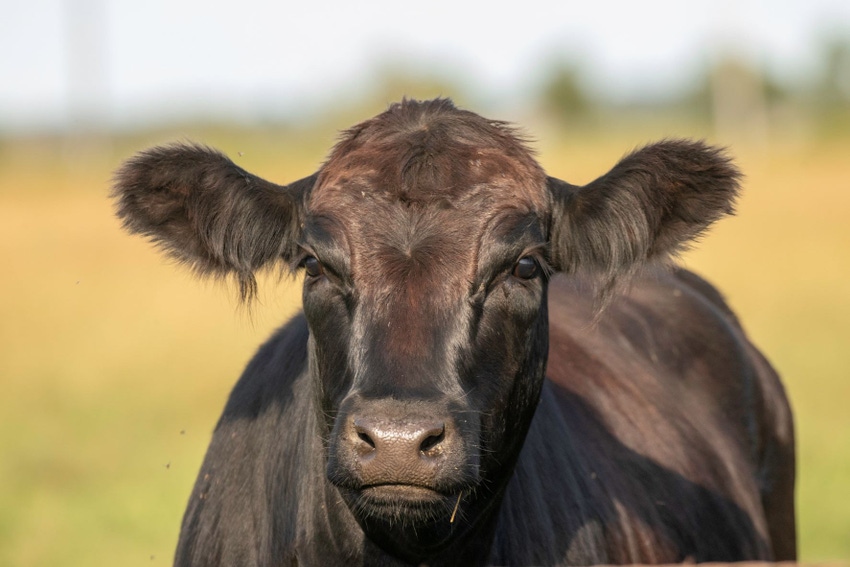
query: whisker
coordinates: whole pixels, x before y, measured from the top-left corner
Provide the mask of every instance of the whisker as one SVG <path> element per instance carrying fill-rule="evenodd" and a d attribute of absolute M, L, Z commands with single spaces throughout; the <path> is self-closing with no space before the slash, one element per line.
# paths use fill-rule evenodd
<path fill-rule="evenodd" d="M 458 498 L 450 518 L 450 523 L 454 523 L 455 519 L 459 506 L 463 492 L 458 493 Z"/>

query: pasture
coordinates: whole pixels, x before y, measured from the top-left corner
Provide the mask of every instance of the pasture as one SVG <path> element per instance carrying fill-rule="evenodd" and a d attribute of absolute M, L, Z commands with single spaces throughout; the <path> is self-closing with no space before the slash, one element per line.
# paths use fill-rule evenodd
<path fill-rule="evenodd" d="M 150 144 L 181 136 L 109 140 L 90 145 L 60 144 L 54 140 L 6 141 L 0 148 L 0 371 L 0 565 L 167 565 L 171 562 L 182 513 L 210 435 L 231 386 L 258 345 L 300 305 L 299 282 L 272 273 L 261 282 L 259 301 L 249 310 L 238 304 L 233 286 L 196 281 L 186 271 L 169 264 L 147 242 L 121 232 L 107 197 L 110 175 L 121 160 Z M 798 520 L 802 561 L 850 560 L 850 241 L 849 140 L 805 142 L 776 139 L 768 146 L 733 145 L 730 149 L 746 176 L 737 217 L 720 222 L 682 261 L 719 286 L 737 311 L 750 335 L 782 375 L 795 411 L 798 436 Z M 289 135 L 277 139 L 269 132 L 207 130 L 190 136 L 221 149 L 246 168 L 275 182 L 292 181 L 313 171 L 334 139 L 332 134 L 316 135 L 306 144 Z M 609 136 L 549 136 L 538 131 L 540 160 L 551 174 L 582 184 L 608 169 L 624 152 L 665 132 L 628 131 Z"/>

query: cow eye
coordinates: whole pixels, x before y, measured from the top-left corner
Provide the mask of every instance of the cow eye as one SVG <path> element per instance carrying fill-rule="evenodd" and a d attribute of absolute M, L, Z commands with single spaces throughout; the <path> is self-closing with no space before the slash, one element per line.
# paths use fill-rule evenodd
<path fill-rule="evenodd" d="M 539 268 L 537 262 L 532 258 L 527 256 L 520 259 L 515 265 L 512 272 L 512 275 L 520 279 L 526 279 L 526 280 L 534 278 L 538 274 Z"/>
<path fill-rule="evenodd" d="M 312 277 L 317 277 L 323 274 L 323 268 L 320 262 L 313 256 L 309 256 L 303 260 L 303 264 L 307 276 Z"/>

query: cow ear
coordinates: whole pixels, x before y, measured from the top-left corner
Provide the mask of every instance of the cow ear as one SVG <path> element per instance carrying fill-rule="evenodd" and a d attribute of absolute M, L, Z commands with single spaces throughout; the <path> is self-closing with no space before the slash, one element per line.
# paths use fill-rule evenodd
<path fill-rule="evenodd" d="M 584 270 L 601 273 L 604 286 L 609 289 L 620 276 L 629 274 L 648 261 L 664 259 L 679 252 L 718 218 L 732 213 L 739 186 L 740 173 L 723 151 L 700 142 L 680 140 L 666 140 L 640 149 L 623 158 L 611 171 L 586 186 L 577 187 L 550 176 L 548 186 L 553 198 L 553 213 L 550 240 L 553 268 L 567 272 Z"/>
<path fill-rule="evenodd" d="M 188 265 L 199 275 L 224 276 L 235 274 L 243 299 L 250 299 L 256 291 L 255 272 L 280 260 L 288 263 L 296 253 L 305 199 L 316 179 L 316 174 L 286 186 L 278 186 L 246 172 L 221 153 L 210 148 L 194 145 L 174 145 L 149 149 L 128 160 L 116 173 L 112 193 L 119 217 L 128 231 L 147 236 L 173 258 Z"/>

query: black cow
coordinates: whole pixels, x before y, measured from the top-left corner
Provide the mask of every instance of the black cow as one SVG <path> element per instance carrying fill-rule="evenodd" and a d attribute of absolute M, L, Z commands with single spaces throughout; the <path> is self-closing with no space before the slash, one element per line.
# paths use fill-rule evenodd
<path fill-rule="evenodd" d="M 129 160 L 118 173 L 113 194 L 126 229 L 147 236 L 200 274 L 237 277 L 244 298 L 254 295 L 256 271 L 281 264 L 304 269 L 303 310 L 260 349 L 236 385 L 220 419 L 186 511 L 176 557 L 177 565 L 520 565 L 795 559 L 793 426 L 789 406 L 777 375 L 746 337 L 735 316 L 712 286 L 686 270 L 656 267 L 733 208 L 740 174 L 721 151 L 698 142 L 664 141 L 633 152 L 598 180 L 580 188 L 546 175 L 511 127 L 461 110 L 444 100 L 403 102 L 346 132 L 317 174 L 281 187 L 248 173 L 214 150 L 188 145 L 154 148 Z"/>

